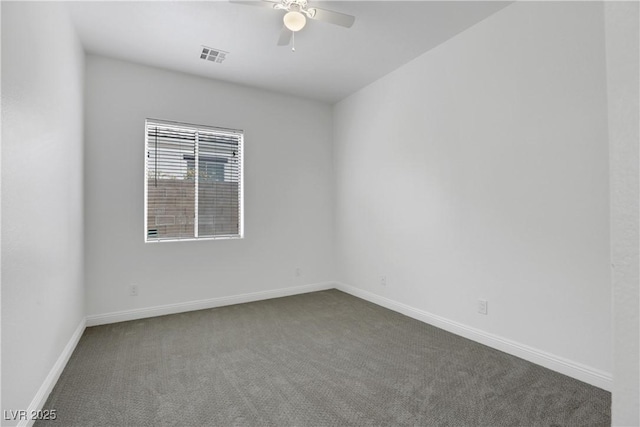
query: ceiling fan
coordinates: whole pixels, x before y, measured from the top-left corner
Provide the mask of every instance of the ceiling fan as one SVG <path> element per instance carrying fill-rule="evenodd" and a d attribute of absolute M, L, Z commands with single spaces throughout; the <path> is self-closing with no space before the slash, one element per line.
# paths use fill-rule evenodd
<path fill-rule="evenodd" d="M 277 44 L 281 46 L 285 46 L 289 45 L 296 32 L 301 30 L 306 24 L 306 19 L 308 18 L 333 24 L 348 28 L 352 26 L 355 20 L 354 16 L 315 7 L 309 7 L 307 0 L 262 0 L 258 1 L 236 0 L 229 0 L 233 3 L 255 6 L 264 7 L 277 10 L 282 10 L 286 11 L 283 20 L 284 24 Z M 295 44 L 291 49 L 295 52 Z"/>

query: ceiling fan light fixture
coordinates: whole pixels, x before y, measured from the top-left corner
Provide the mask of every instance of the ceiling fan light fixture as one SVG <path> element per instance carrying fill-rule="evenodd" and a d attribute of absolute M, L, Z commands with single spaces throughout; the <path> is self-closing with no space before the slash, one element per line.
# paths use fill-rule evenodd
<path fill-rule="evenodd" d="M 288 11 L 284 16 L 283 20 L 285 25 L 290 31 L 295 32 L 300 31 L 306 24 L 306 18 L 303 13 L 296 11 Z"/>

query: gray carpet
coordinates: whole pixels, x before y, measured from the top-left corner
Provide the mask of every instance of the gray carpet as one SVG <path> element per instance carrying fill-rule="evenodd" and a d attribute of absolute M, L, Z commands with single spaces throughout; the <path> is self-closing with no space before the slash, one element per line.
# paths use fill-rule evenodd
<path fill-rule="evenodd" d="M 610 426 L 610 393 L 335 290 L 331 290 L 252 303 L 87 328 L 44 408 L 57 410 L 57 421 L 37 422 L 35 426 L 329 426 L 370 425 L 465 426 Z"/>

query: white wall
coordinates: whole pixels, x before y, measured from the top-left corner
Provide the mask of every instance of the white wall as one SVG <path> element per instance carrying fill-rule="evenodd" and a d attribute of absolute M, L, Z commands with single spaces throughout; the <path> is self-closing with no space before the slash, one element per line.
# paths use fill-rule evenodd
<path fill-rule="evenodd" d="M 87 315 L 93 315 L 271 290 L 326 281 L 333 278 L 332 238 L 331 133 L 331 110 L 328 105 L 230 84 L 89 55 L 86 70 L 86 125 L 85 190 Z M 144 244 L 144 123 L 146 118 L 154 118 L 245 130 L 245 239 L 229 240 Z M 138 283 L 140 291 L 139 297 L 128 297 L 129 283 Z M 302 268 L 302 277 L 294 278 L 295 267 Z"/>
<path fill-rule="evenodd" d="M 83 205 L 82 172 L 83 168 L 82 105 L 84 54 L 64 10 L 59 4 L 2 2 L 2 300 L 2 410 L 27 410 L 51 370 L 84 318 L 83 261 Z M 3 420 L 3 425 L 16 424 Z"/>
<path fill-rule="evenodd" d="M 614 361 L 613 365 L 614 385 L 612 397 L 612 424 L 618 426 L 640 426 L 640 353 L 639 349 L 640 329 L 639 307 L 640 303 L 639 252 L 639 119 L 639 4 L 635 2 L 606 2 L 605 7 L 607 76 L 608 102 L 608 125 L 610 141 L 611 209 L 611 239 L 612 243 L 611 260 L 613 269 L 614 349 Z"/>
<path fill-rule="evenodd" d="M 523 2 L 508 7 L 337 104 L 334 113 L 334 146 L 338 277 L 341 282 L 459 324 L 527 346 L 607 379 L 612 369 L 609 249 L 609 210 L 607 124 L 603 8 L 599 3 L 573 3 Z M 478 297 L 489 300 L 489 314 L 485 317 L 475 311 Z M 387 275 L 387 287 L 379 286 L 380 275 Z"/>

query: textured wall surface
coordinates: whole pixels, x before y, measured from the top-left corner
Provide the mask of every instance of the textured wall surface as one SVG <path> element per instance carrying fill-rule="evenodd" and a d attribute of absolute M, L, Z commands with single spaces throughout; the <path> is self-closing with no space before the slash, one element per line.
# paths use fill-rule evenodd
<path fill-rule="evenodd" d="M 2 2 L 2 385 L 2 410 L 26 410 L 84 316 L 83 257 L 83 206 L 82 173 L 83 168 L 82 105 L 84 54 L 65 11 L 58 3 Z M 3 421 L 3 425 L 13 425 L 12 421 Z"/>
<path fill-rule="evenodd" d="M 338 279 L 345 283 L 450 320 L 521 343 L 589 368 L 605 378 L 612 370 L 609 244 L 609 196 L 604 24 L 602 4 L 582 2 L 524 2 L 511 5 L 343 101 L 334 110 Z M 477 299 L 489 301 L 489 315 L 477 314 Z M 386 286 L 381 286 L 379 276 L 386 276 Z"/>
<path fill-rule="evenodd" d="M 612 423 L 616 426 L 640 426 L 640 360 L 639 353 L 640 325 L 639 308 L 640 304 L 639 247 L 639 178 L 639 100 L 639 6 L 638 2 L 606 2 L 605 9 L 610 150 L 611 185 L 611 231 L 612 249 L 611 254 L 613 286 L 614 332 L 613 341 L 614 363 L 613 367 L 614 383 L 612 402 Z"/>

